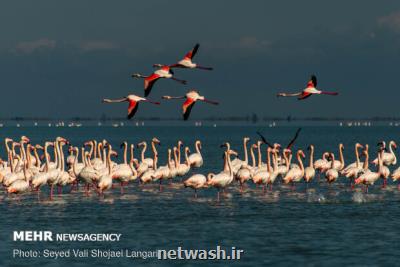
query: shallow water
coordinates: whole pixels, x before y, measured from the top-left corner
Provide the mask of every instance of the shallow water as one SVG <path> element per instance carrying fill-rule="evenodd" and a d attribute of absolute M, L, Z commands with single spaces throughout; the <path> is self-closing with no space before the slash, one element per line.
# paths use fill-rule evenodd
<path fill-rule="evenodd" d="M 171 185 L 165 184 L 163 193 L 159 193 L 157 184 L 140 186 L 136 183 L 130 184 L 124 195 L 120 195 L 118 185 L 103 198 L 93 193 L 86 198 L 81 187 L 79 192 L 68 193 L 69 188 L 64 188 L 63 193 L 52 201 L 48 200 L 48 189 L 44 188 L 39 197 L 34 192 L 18 197 L 7 197 L 3 189 L 0 198 L 0 241 L 0 266 L 65 266 L 72 262 L 74 266 L 111 265 L 130 266 L 134 263 L 152 265 L 209 265 L 211 262 L 187 261 L 160 261 L 153 259 L 146 260 L 123 258 L 109 260 L 96 258 L 72 258 L 56 260 L 42 258 L 28 259 L 12 259 L 12 249 L 61 249 L 75 248 L 127 249 L 149 251 L 160 249 L 175 249 L 179 246 L 188 249 L 213 249 L 218 245 L 228 249 L 234 247 L 245 250 L 241 261 L 221 261 L 216 264 L 252 266 L 270 264 L 333 265 L 343 264 L 372 265 L 396 265 L 399 254 L 397 246 L 400 191 L 390 180 L 387 188 L 381 190 L 381 182 L 370 188 L 368 195 L 359 187 L 352 191 L 346 178 L 340 178 L 338 182 L 329 186 L 322 179 L 307 186 L 301 183 L 294 188 L 276 182 L 272 191 L 264 193 L 250 183 L 241 194 L 236 184 L 228 188 L 226 194 L 221 196 L 221 202 L 216 202 L 216 191 L 212 189 L 200 190 L 196 200 L 191 190 L 182 188 L 179 177 Z M 60 128 L 2 128 L 1 139 L 7 136 L 17 138 L 23 134 L 29 136 L 34 144 L 61 135 L 78 145 L 89 139 L 108 139 L 117 149 L 123 140 L 135 143 L 156 136 L 161 140 L 160 155 L 161 164 L 165 163 L 166 149 L 174 145 L 178 138 L 192 147 L 195 139 L 203 140 L 205 164 L 201 169 L 193 171 L 198 173 L 216 172 L 222 168 L 222 151 L 218 146 L 224 141 L 229 141 L 242 157 L 242 136 L 248 136 L 256 140 L 255 131 L 261 130 L 270 141 L 286 144 L 295 132 L 296 127 L 279 127 L 263 129 L 252 127 L 138 127 L 109 128 L 105 127 Z M 309 143 L 315 144 L 317 157 L 327 150 L 337 153 L 339 141 L 345 145 L 345 159 L 349 162 L 354 162 L 354 142 L 369 143 L 371 154 L 374 155 L 375 145 L 380 140 L 396 140 L 400 133 L 400 129 L 392 127 L 362 127 L 355 128 L 333 127 L 304 127 L 295 147 L 305 149 Z M 111 243 L 79 242 L 68 243 L 47 242 L 12 242 L 13 230 L 50 230 L 56 233 L 122 233 L 121 242 Z M 0 153 L 5 154 L 2 146 Z"/>

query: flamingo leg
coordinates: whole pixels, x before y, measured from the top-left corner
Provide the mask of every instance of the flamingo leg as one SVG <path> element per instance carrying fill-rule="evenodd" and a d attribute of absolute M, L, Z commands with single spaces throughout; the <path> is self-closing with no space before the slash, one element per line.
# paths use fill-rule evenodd
<path fill-rule="evenodd" d="M 120 182 L 120 191 L 121 195 L 124 194 L 123 183 L 124 182 Z"/>
<path fill-rule="evenodd" d="M 50 192 L 50 200 L 54 199 L 53 198 L 53 185 L 51 185 Z"/>
<path fill-rule="evenodd" d="M 194 195 L 195 199 L 197 199 L 197 189 L 194 190 L 195 194 Z"/>

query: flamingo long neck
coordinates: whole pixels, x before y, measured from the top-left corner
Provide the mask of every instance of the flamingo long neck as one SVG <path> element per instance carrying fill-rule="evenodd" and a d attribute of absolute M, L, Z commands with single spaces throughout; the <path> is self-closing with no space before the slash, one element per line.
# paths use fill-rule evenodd
<path fill-rule="evenodd" d="M 85 167 L 89 166 L 88 165 L 85 153 L 84 147 L 82 147 L 81 150 L 81 155 L 82 161 Z"/>
<path fill-rule="evenodd" d="M 10 148 L 8 144 L 11 140 L 12 141 L 11 139 L 7 138 L 6 137 L 4 143 L 5 141 L 5 146 L 7 153 L 8 155 L 10 151 Z"/>
<path fill-rule="evenodd" d="M 389 150 L 390 152 L 394 157 L 393 165 L 397 164 L 397 158 L 393 150 L 393 144 L 391 141 L 389 145 Z"/>
<path fill-rule="evenodd" d="M 180 165 L 181 161 L 181 143 L 179 143 L 177 148 L 178 150 L 177 149 L 178 157 L 178 161 Z"/>
<path fill-rule="evenodd" d="M 108 173 L 110 176 L 112 171 L 111 164 L 111 153 L 112 151 L 111 146 L 109 146 L 107 156 L 107 161 L 106 161 L 108 169 Z"/>
<path fill-rule="evenodd" d="M 27 147 L 26 154 L 26 162 L 27 162 L 26 164 L 28 169 L 32 168 L 31 167 L 31 159 L 32 155 L 30 153 L 30 147 Z"/>
<path fill-rule="evenodd" d="M 257 144 L 258 154 L 258 167 L 261 167 L 261 159 L 262 161 L 261 156 L 260 143 Z"/>
<path fill-rule="evenodd" d="M 61 167 L 61 171 L 64 171 L 65 169 L 65 159 L 63 149 L 63 145 L 65 145 L 60 143 L 60 155 Z"/>
<path fill-rule="evenodd" d="M 172 169 L 171 160 L 171 149 L 168 149 L 168 162 L 167 163 L 168 169 Z"/>
<path fill-rule="evenodd" d="M 243 146 L 245 159 L 244 160 L 246 165 L 248 165 L 248 156 L 247 143 L 247 139 L 244 139 Z"/>
<path fill-rule="evenodd" d="M 58 145 L 57 141 L 52 144 L 54 144 L 53 148 L 54 158 L 54 163 L 56 163 L 58 168 L 58 162 L 59 162 L 58 159 L 57 147 Z"/>
<path fill-rule="evenodd" d="M 356 143 L 355 150 L 356 162 L 356 166 L 358 169 L 360 165 L 360 161 L 358 147 Z"/>
<path fill-rule="evenodd" d="M 301 156 L 298 152 L 297 158 L 300 168 L 303 174 L 304 174 L 304 167 Z"/>
<path fill-rule="evenodd" d="M 273 170 L 274 172 L 278 170 L 278 164 L 277 153 L 275 152 L 272 154 L 273 158 L 273 163 L 274 167 L 273 165 Z"/>
<path fill-rule="evenodd" d="M 34 153 L 36 161 L 36 167 L 40 167 L 41 163 L 40 158 L 38 154 L 36 147 L 34 150 Z"/>
<path fill-rule="evenodd" d="M 185 166 L 186 164 L 189 168 L 190 167 L 189 154 L 188 155 L 189 151 L 188 149 L 185 149 Z"/>
<path fill-rule="evenodd" d="M 93 141 L 90 141 L 89 145 L 90 144 L 89 156 L 91 157 L 93 153 L 94 145 Z"/>
<path fill-rule="evenodd" d="M 156 154 L 154 154 L 153 159 L 153 170 L 156 170 L 157 169 L 158 155 Z"/>
<path fill-rule="evenodd" d="M 196 149 L 196 154 L 197 152 L 200 156 L 201 154 L 200 143 L 198 140 L 196 143 L 196 147 L 195 145 Z"/>
<path fill-rule="evenodd" d="M 228 151 L 226 154 L 226 159 L 228 167 L 230 177 L 233 177 L 233 171 L 232 169 L 230 155 Z"/>
<path fill-rule="evenodd" d="M 124 153 L 123 158 L 124 160 L 124 164 L 127 164 L 127 144 L 128 143 L 124 142 Z"/>
<path fill-rule="evenodd" d="M 27 160 L 26 153 L 24 145 L 24 144 L 21 140 L 20 145 L 20 150 L 22 163 L 25 165 L 27 164 Z"/>
<path fill-rule="evenodd" d="M 73 172 L 77 178 L 77 172 L 76 172 L 78 160 L 79 158 L 79 148 L 75 148 L 74 150 L 76 155 L 75 154 L 73 165 Z"/>
<path fill-rule="evenodd" d="M 381 174 L 382 174 L 383 162 L 382 163 L 383 150 L 379 152 L 378 155 L 378 173 Z"/>
<path fill-rule="evenodd" d="M 94 155 L 93 153 L 93 158 L 97 158 L 98 147 L 97 142 L 96 140 L 93 140 L 93 145 L 94 151 L 93 149 Z"/>
<path fill-rule="evenodd" d="M 289 158 L 288 160 L 287 154 L 284 150 L 283 154 L 284 160 L 285 158 L 286 167 L 286 171 L 289 171 L 290 165 Z"/>
<path fill-rule="evenodd" d="M 10 165 L 11 174 L 12 173 L 14 173 L 15 167 L 13 158 L 12 151 L 10 151 L 8 157 L 10 162 L 9 166 Z"/>
<path fill-rule="evenodd" d="M 173 154 L 174 158 L 175 168 L 177 168 L 179 164 L 178 161 L 177 153 L 177 149 L 174 149 L 174 156 Z"/>
<path fill-rule="evenodd" d="M 130 146 L 130 161 L 131 163 L 134 159 L 134 147 L 132 143 Z"/>
<path fill-rule="evenodd" d="M 314 164 L 314 148 L 312 145 L 310 148 L 310 158 L 309 167 L 313 168 Z"/>
<path fill-rule="evenodd" d="M 250 152 L 252 160 L 252 167 L 255 168 L 256 164 L 256 160 L 255 158 L 253 146 L 250 147 Z"/>
<path fill-rule="evenodd" d="M 143 145 L 141 156 L 142 162 L 144 162 L 144 153 L 146 152 L 147 146 L 146 142 L 144 142 Z"/>
<path fill-rule="evenodd" d="M 271 153 L 270 149 L 267 149 L 267 171 L 270 172 L 271 172 Z"/>
<path fill-rule="evenodd" d="M 367 170 L 369 166 L 369 161 L 368 163 L 369 159 L 369 153 L 367 149 L 366 151 L 365 159 L 363 167 L 364 170 Z"/>
<path fill-rule="evenodd" d="M 55 157 L 57 158 L 56 163 L 56 169 L 59 169 L 60 171 L 61 167 L 61 163 L 59 159 L 59 144 L 57 140 L 55 143 L 54 141 L 54 147 Z"/>
<path fill-rule="evenodd" d="M 344 165 L 345 165 L 343 153 L 343 146 L 341 145 L 339 149 L 339 153 L 340 161 L 341 165 L 340 163 L 340 169 L 343 169 Z"/>
<path fill-rule="evenodd" d="M 48 143 L 46 143 L 44 147 L 44 151 L 45 163 L 45 171 L 48 172 L 49 168 L 49 164 L 48 149 Z"/>
<path fill-rule="evenodd" d="M 136 178 L 137 178 L 138 173 L 135 167 L 134 168 L 134 164 L 135 160 L 133 158 L 130 162 L 129 166 L 131 170 L 132 174 L 133 177 Z"/>
<path fill-rule="evenodd" d="M 157 155 L 156 154 L 158 155 L 157 150 L 155 146 L 155 142 L 153 141 L 152 141 L 152 147 L 153 155 Z"/>
<path fill-rule="evenodd" d="M 107 160 L 107 153 L 105 151 L 104 144 L 103 142 L 99 142 L 98 153 L 99 156 L 98 157 L 104 162 L 108 161 Z"/>

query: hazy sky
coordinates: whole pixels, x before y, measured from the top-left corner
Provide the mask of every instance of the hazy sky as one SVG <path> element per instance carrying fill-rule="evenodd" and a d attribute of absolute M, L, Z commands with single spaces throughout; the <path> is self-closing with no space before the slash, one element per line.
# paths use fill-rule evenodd
<path fill-rule="evenodd" d="M 181 95 L 191 88 L 196 88 L 207 97 L 222 102 L 218 107 L 200 103 L 193 111 L 193 118 L 211 115 L 242 115 L 254 112 L 260 115 L 285 116 L 290 114 L 304 116 L 398 116 L 397 107 L 400 99 L 399 76 L 400 50 L 400 0 L 334 1 L 307 0 L 299 1 L 193 1 L 189 0 L 175 1 L 91 1 L 16 1 L 0 2 L 0 116 L 100 116 L 104 113 L 111 116 L 126 116 L 126 104 L 105 105 L 100 103 L 103 97 L 119 97 L 131 93 L 143 95 L 143 81 L 130 78 L 132 72 L 151 73 L 153 63 L 171 64 L 178 60 L 198 41 L 201 45 L 194 61 L 216 69 L 212 71 L 190 70 L 176 70 L 176 77 L 188 80 L 188 85 L 184 86 L 170 80 L 160 80 L 155 86 L 150 97 L 158 101 L 163 94 Z M 279 99 L 274 95 L 279 91 L 297 91 L 303 89 L 311 73 L 317 74 L 320 88 L 340 92 L 339 97 L 317 96 L 300 102 L 293 98 Z M 158 106 L 142 104 L 137 116 L 180 116 L 180 101 L 170 101 Z"/>

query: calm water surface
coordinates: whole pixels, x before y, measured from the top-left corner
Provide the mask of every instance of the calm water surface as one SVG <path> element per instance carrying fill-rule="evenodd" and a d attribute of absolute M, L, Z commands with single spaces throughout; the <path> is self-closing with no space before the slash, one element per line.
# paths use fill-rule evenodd
<path fill-rule="evenodd" d="M 7 197 L 2 188 L 0 199 L 0 266 L 101 266 L 108 265 L 131 266 L 135 264 L 165 266 L 175 264 L 185 266 L 203 265 L 208 266 L 211 262 L 188 261 L 159 261 L 155 259 L 135 260 L 125 258 L 108 260 L 91 258 L 87 259 L 74 258 L 55 260 L 41 258 L 27 259 L 12 259 L 12 249 L 62 249 L 77 248 L 126 249 L 152 251 L 158 249 L 175 249 L 179 246 L 189 249 L 213 249 L 218 245 L 228 249 L 236 247 L 245 251 L 241 261 L 229 262 L 212 262 L 219 265 L 262 266 L 269 264 L 288 266 L 293 264 L 314 266 L 361 265 L 398 265 L 399 245 L 400 193 L 391 181 L 386 189 L 380 189 L 380 182 L 366 194 L 360 190 L 350 191 L 346 178 L 340 178 L 339 182 L 329 187 L 323 182 L 314 181 L 307 189 L 305 185 L 298 185 L 294 191 L 278 182 L 272 192 L 263 193 L 251 183 L 241 195 L 236 185 L 231 186 L 220 202 L 216 202 L 216 190 L 210 189 L 200 191 L 198 199 L 194 199 L 192 190 L 183 188 L 178 177 L 173 184 L 165 186 L 165 191 L 159 194 L 157 184 L 140 186 L 136 183 L 131 184 L 124 195 L 120 195 L 118 186 L 103 199 L 94 194 L 86 198 L 81 191 L 69 194 L 67 189 L 52 201 L 48 201 L 48 188 L 44 189 L 38 201 L 36 194 L 29 193 L 18 199 Z M 98 127 L 67 128 L 3 128 L 0 134 L 1 140 L 7 136 L 17 138 L 23 134 L 29 136 L 34 144 L 60 136 L 65 137 L 78 146 L 88 139 L 107 139 L 117 148 L 122 141 L 137 143 L 155 136 L 161 140 L 160 155 L 161 164 L 165 163 L 167 148 L 173 146 L 179 138 L 192 147 L 196 139 L 202 140 L 205 163 L 201 169 L 193 171 L 198 173 L 216 172 L 222 168 L 222 151 L 218 146 L 224 141 L 229 141 L 242 157 L 242 137 L 247 136 L 257 141 L 255 131 L 261 130 L 271 142 L 287 143 L 295 131 L 295 127 L 260 128 L 250 127 L 127 127 L 118 128 Z M 400 129 L 393 127 L 362 127 L 357 128 L 327 127 L 304 127 L 295 147 L 305 149 L 309 143 L 315 144 L 317 157 L 327 150 L 337 153 L 339 141 L 345 145 L 345 159 L 349 162 L 354 162 L 354 142 L 369 143 L 372 151 L 379 140 L 399 140 Z M 122 233 L 121 241 L 116 243 L 77 242 L 73 243 L 42 242 L 30 243 L 12 242 L 13 230 L 50 230 L 56 233 Z M 0 147 L 0 153 L 4 158 L 4 147 Z"/>

